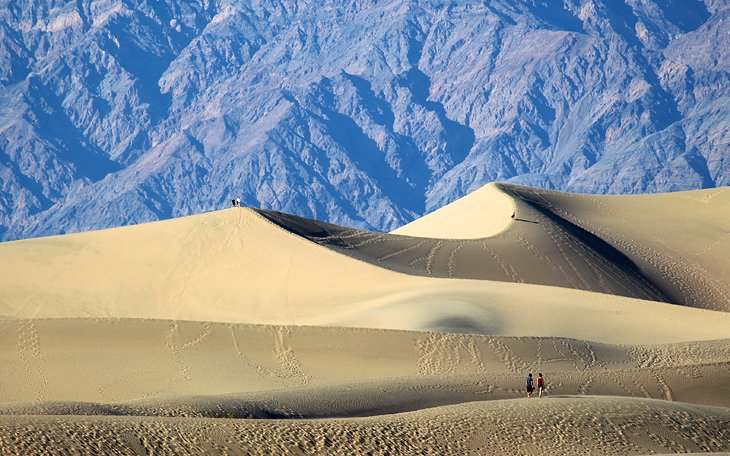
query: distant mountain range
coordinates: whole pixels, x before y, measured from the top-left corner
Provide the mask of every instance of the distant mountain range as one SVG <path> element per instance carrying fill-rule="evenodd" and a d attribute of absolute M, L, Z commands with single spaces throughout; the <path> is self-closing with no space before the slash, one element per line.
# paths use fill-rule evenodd
<path fill-rule="evenodd" d="M 225 207 L 238 194 L 245 205 L 273 209 L 363 228 L 390 230 L 491 181 L 508 181 L 553 189 L 597 193 L 642 193 L 730 185 L 730 2 L 717 0 L 412 1 L 170 0 L 0 0 L 0 237 L 5 240 L 117 226 L 190 214 Z"/>

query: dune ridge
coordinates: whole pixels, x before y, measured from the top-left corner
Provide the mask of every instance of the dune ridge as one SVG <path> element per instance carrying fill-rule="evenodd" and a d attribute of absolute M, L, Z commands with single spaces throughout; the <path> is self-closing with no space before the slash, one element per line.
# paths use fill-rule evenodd
<path fill-rule="evenodd" d="M 569 221 L 604 240 L 630 259 L 652 283 L 658 283 L 670 302 L 691 306 L 726 311 L 730 311 L 730 283 L 726 278 L 730 272 L 730 259 L 727 255 L 730 231 L 730 187 L 662 194 L 613 196 L 571 194 L 503 184 L 497 184 L 503 191 L 541 211 Z"/>
<path fill-rule="evenodd" d="M 602 240 L 574 226 L 570 230 L 566 229 L 567 223 L 560 224 L 540 217 L 534 212 L 523 209 L 524 216 L 532 218 L 528 221 L 519 220 L 507 230 L 487 238 L 477 239 L 447 239 L 421 238 L 363 231 L 271 211 L 257 211 L 262 215 L 283 228 L 312 241 L 343 254 L 397 272 L 428 277 L 473 279 L 537 284 L 579 289 L 635 298 L 668 302 L 667 298 L 659 287 L 644 277 L 631 261 Z"/>
<path fill-rule="evenodd" d="M 72 452 L 191 454 L 203 452 L 237 454 L 305 453 L 532 454 L 629 454 L 730 451 L 730 389 L 716 387 L 730 372 L 730 256 L 730 218 L 730 191 L 719 189 L 670 195 L 622 196 L 575 195 L 494 183 L 392 233 L 372 233 L 271 211 L 236 208 L 143 225 L 0 244 L 0 454 Z M 548 383 L 547 398 L 524 399 L 525 373 L 544 373 Z"/>
<path fill-rule="evenodd" d="M 730 313 L 709 311 L 568 288 L 511 282 L 438 278 L 394 272 L 319 244 L 284 228 L 249 209 L 230 209 L 202 215 L 112 230 L 0 244 L 0 255 L 9 261 L 0 263 L 0 318 L 66 318 L 83 317 L 148 318 L 269 324 L 326 325 L 415 330 L 431 330 L 504 335 L 537 335 L 571 337 L 606 342 L 674 342 L 727 337 Z M 688 323 L 686 329 L 677 332 L 675 325 L 680 320 Z M 539 273 L 528 258 L 523 261 L 524 267 Z M 312 221 L 304 221 L 310 229 Z"/>
<path fill-rule="evenodd" d="M 658 195 L 628 196 L 611 196 L 575 195 L 504 184 L 493 184 L 490 193 L 476 192 L 454 203 L 448 217 L 439 216 L 439 210 L 431 214 L 441 233 L 458 232 L 462 223 L 469 225 L 469 211 L 481 205 L 490 209 L 495 204 L 481 200 L 497 191 L 511 198 L 516 215 L 509 227 L 497 232 L 487 230 L 485 237 L 462 239 L 398 236 L 347 228 L 272 211 L 258 211 L 280 226 L 312 241 L 347 255 L 399 272 L 434 277 L 463 278 L 521 282 L 579 289 L 724 311 L 730 310 L 730 285 L 721 278 L 730 271 L 730 258 L 714 254 L 705 259 L 696 252 L 707 253 L 715 246 L 730 241 L 730 220 L 716 217 L 730 210 L 730 191 L 710 190 L 713 196 L 704 199 L 696 194 L 707 206 L 693 209 L 686 207 L 688 214 L 679 223 L 671 213 L 671 204 L 681 198 Z M 689 237 L 688 249 L 677 243 L 671 248 L 672 255 L 662 253 L 670 240 L 641 234 L 658 230 L 657 226 L 672 226 L 672 232 L 698 232 L 698 237 Z M 716 220 L 705 229 L 697 229 L 696 219 L 707 219 L 710 211 Z M 629 201 L 631 210 L 621 215 L 622 199 Z M 623 229 L 618 229 L 616 221 L 604 228 L 599 224 L 621 219 Z M 495 216 L 504 218 L 508 212 L 500 210 Z M 408 234 L 407 226 L 393 234 Z M 701 263 L 688 263 L 684 257 L 689 257 Z M 685 205 L 691 205 L 695 199 L 689 198 Z M 637 214 L 636 205 L 644 212 Z"/>
<path fill-rule="evenodd" d="M 484 186 L 471 193 L 468 198 L 461 198 L 392 231 L 392 234 L 423 238 L 456 239 L 479 239 L 493 236 L 506 230 L 513 220 L 511 215 L 517 208 L 514 199 L 501 190 L 496 184 L 492 183 Z"/>

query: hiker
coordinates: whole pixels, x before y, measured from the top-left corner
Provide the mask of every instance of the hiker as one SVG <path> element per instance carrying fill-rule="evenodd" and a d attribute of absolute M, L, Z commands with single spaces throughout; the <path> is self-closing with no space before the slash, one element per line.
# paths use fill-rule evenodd
<path fill-rule="evenodd" d="M 240 197 L 236 197 L 236 204 L 239 208 L 241 203 L 241 199 Z"/>
<path fill-rule="evenodd" d="M 542 398 L 544 390 L 545 390 L 545 382 L 542 373 L 539 373 L 538 376 L 537 381 L 538 395 L 541 399 Z"/>
<path fill-rule="evenodd" d="M 533 380 L 532 375 L 533 374 L 529 373 L 527 378 L 526 379 L 526 385 L 527 397 L 531 399 L 531 395 L 534 390 L 533 385 Z"/>
<path fill-rule="evenodd" d="M 232 199 L 232 207 L 236 207 L 236 201 L 235 199 L 236 198 Z"/>

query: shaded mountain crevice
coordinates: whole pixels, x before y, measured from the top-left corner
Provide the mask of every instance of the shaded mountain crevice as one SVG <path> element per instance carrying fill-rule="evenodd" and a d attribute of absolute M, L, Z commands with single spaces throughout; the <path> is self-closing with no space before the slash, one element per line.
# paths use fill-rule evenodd
<path fill-rule="evenodd" d="M 444 105 L 430 99 L 431 81 L 427 75 L 417 68 L 412 68 L 398 78 L 398 84 L 409 89 L 414 101 L 436 115 L 446 135 L 444 139 L 445 145 L 444 151 L 452 166 L 462 162 L 468 155 L 475 142 L 475 132 L 467 125 L 463 125 L 448 117 Z M 433 178 L 441 177 L 437 171 Z"/>
<path fill-rule="evenodd" d="M 319 85 L 323 88 L 315 94 L 317 98 L 316 104 L 317 108 L 316 112 L 310 111 L 311 115 L 323 126 L 323 132 L 337 144 L 343 151 L 347 151 L 357 168 L 372 179 L 378 188 L 392 188 L 398 190 L 392 196 L 392 201 L 399 207 L 412 211 L 423 211 L 423 206 L 421 189 L 413 185 L 398 175 L 398 171 L 388 161 L 388 157 L 386 153 L 367 132 L 363 130 L 356 120 L 348 114 L 342 113 L 331 107 L 336 105 L 333 85 L 331 80 L 323 80 Z M 306 138 L 310 143 L 313 138 Z M 327 153 L 323 148 L 322 152 Z"/>
<path fill-rule="evenodd" d="M 37 101 L 46 109 L 38 109 L 33 113 L 35 122 L 47 132 L 53 132 L 54 136 L 64 139 L 59 142 L 57 151 L 65 154 L 56 156 L 56 159 L 73 164 L 79 178 L 86 178 L 93 182 L 101 180 L 109 174 L 122 169 L 122 165 L 108 158 L 103 151 L 95 144 L 88 142 L 85 135 L 63 109 L 64 100 L 42 85 L 38 78 L 34 77 L 28 80 L 29 87 L 30 103 Z"/>

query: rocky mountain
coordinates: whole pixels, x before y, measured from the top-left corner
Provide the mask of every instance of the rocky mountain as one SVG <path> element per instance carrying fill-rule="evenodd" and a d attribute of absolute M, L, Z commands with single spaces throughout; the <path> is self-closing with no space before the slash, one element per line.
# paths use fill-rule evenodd
<path fill-rule="evenodd" d="M 730 185 L 730 3 L 726 0 L 384 0 L 0 0 L 0 237 L 5 240 L 130 224 L 227 207 L 232 196 L 240 195 L 246 205 L 274 209 L 360 227 L 389 230 L 489 182 L 499 180 L 570 191 L 606 193 L 656 192 Z"/>

